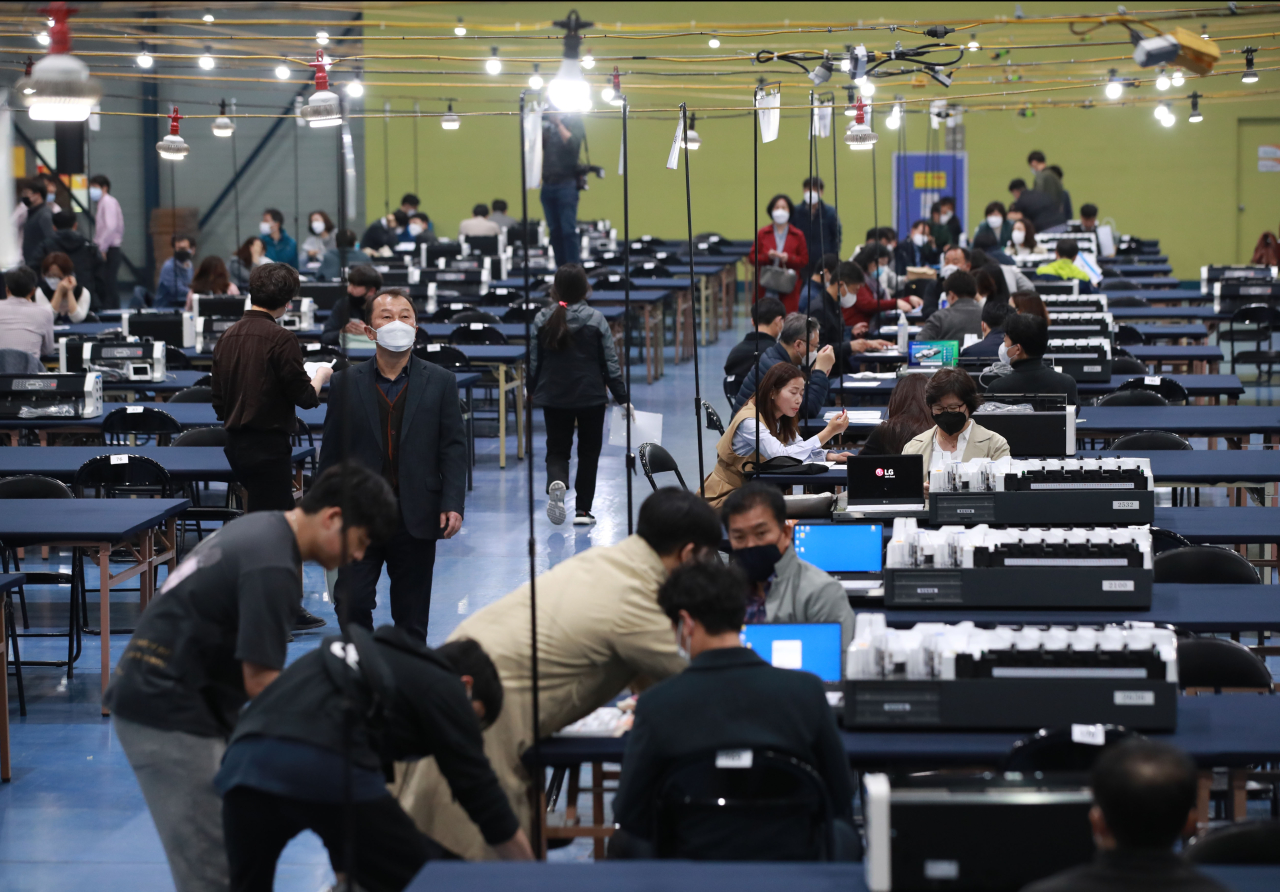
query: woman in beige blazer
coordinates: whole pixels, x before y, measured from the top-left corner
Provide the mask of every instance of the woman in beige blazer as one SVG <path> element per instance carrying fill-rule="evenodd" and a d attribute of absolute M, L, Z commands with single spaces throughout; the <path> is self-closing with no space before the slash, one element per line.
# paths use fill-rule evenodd
<path fill-rule="evenodd" d="M 923 454 L 923 474 L 927 482 L 931 470 L 940 470 L 953 462 L 981 458 L 996 459 L 1010 454 L 1009 446 L 1004 437 L 979 425 L 971 416 L 982 400 L 970 375 L 960 368 L 943 368 L 931 377 L 925 391 L 925 399 L 934 419 L 934 426 L 909 441 L 903 449 L 903 454 Z"/>

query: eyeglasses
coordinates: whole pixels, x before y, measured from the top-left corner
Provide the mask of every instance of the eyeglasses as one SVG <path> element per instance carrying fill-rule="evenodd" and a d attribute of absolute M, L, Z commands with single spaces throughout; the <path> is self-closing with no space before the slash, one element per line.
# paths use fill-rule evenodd
<path fill-rule="evenodd" d="M 944 412 L 959 411 L 964 411 L 967 407 L 964 403 L 957 403 L 948 405 L 936 404 L 931 407 L 932 414 L 936 415 Z"/>

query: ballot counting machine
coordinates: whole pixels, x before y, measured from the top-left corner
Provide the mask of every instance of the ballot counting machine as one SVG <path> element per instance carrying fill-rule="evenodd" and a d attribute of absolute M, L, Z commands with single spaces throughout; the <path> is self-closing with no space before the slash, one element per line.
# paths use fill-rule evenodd
<path fill-rule="evenodd" d="M 215 295 L 194 295 L 192 299 L 193 311 L 195 318 L 196 349 L 198 353 L 211 353 L 218 340 L 225 331 L 237 322 L 251 306 L 251 299 L 247 297 Z"/>
<path fill-rule="evenodd" d="M 148 338 L 110 339 L 67 337 L 58 341 L 59 371 L 66 375 L 88 371 L 100 372 L 105 382 L 122 381 L 159 382 L 166 381 L 166 343 Z"/>
<path fill-rule="evenodd" d="M 279 324 L 284 328 L 295 331 L 315 328 L 315 301 L 309 297 L 300 297 L 292 300 L 283 316 L 279 320 Z"/>
<path fill-rule="evenodd" d="M 1110 381 L 1112 373 L 1113 343 L 1109 334 L 1104 336 L 1096 335 L 1084 337 L 1051 337 L 1048 341 L 1047 350 L 1043 358 L 1047 363 L 1059 368 L 1080 383 L 1106 383 Z M 1050 329 L 1050 335 L 1056 330 Z"/>
<path fill-rule="evenodd" d="M 1149 458 L 1126 457 L 1106 458 L 1021 459 L 1006 457 L 998 459 L 981 458 L 951 464 L 929 474 L 929 523 L 1068 524 L 1149 524 L 1153 522 L 1155 485 Z"/>
<path fill-rule="evenodd" d="M 157 312 L 145 310 L 139 311 L 127 310 L 122 313 L 121 322 L 122 335 L 126 337 L 150 338 L 177 347 L 188 348 L 196 346 L 196 321 L 193 313 L 182 311 L 165 311 Z"/>
<path fill-rule="evenodd" d="M 1213 286 L 1213 305 L 1215 313 L 1232 313 L 1246 306 L 1259 303 L 1274 305 L 1275 301 L 1280 298 L 1280 280 L 1242 279 L 1217 281 Z"/>
<path fill-rule="evenodd" d="M 1176 727 L 1178 684 L 1176 636 L 1173 629 L 1146 623 L 1107 624 L 1100 626 L 998 626 L 992 629 L 977 628 L 973 623 L 919 623 L 909 629 L 888 628 L 884 613 L 858 613 L 854 637 L 846 652 L 842 724 L 849 729 L 892 728 L 1016 730 L 1075 724 L 1110 724 L 1143 731 L 1173 731 Z"/>
<path fill-rule="evenodd" d="M 1049 314 L 1049 335 L 1055 338 L 1110 337 L 1116 328 L 1112 313 L 1095 311 L 1091 312 L 1055 312 L 1051 310 Z"/>
<path fill-rule="evenodd" d="M 56 419 L 97 417 L 103 414 L 103 376 L 99 371 L 71 374 L 0 374 L 0 417 L 28 419 L 49 418 Z"/>
<path fill-rule="evenodd" d="M 1201 294 L 1207 296 L 1214 293 L 1214 286 L 1219 283 L 1261 283 L 1274 281 L 1280 278 L 1280 267 L 1252 264 L 1242 264 L 1240 265 L 1209 265 L 1201 267 Z"/>
<path fill-rule="evenodd" d="M 920 529 L 915 518 L 895 518 L 892 536 L 886 547 L 884 566 L 884 594 L 886 607 L 919 608 L 1005 608 L 1082 609 L 1087 608 L 1150 609 L 1153 581 L 1150 526 L 1108 527 L 1027 527 L 993 528 L 985 524 L 968 527 L 947 524 L 936 529 Z"/>
<path fill-rule="evenodd" d="M 1106 294 L 1063 294 L 1041 293 L 1041 298 L 1052 318 L 1053 314 L 1090 313 L 1108 313 L 1108 300 Z"/>

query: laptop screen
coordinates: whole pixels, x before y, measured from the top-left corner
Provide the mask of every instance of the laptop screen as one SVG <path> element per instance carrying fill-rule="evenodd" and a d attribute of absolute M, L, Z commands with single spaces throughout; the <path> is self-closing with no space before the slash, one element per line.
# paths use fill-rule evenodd
<path fill-rule="evenodd" d="M 896 499 L 924 501 L 923 483 L 924 475 L 923 456 L 918 454 L 908 455 L 850 456 L 847 460 L 849 499 L 850 504 L 867 499 Z"/>
<path fill-rule="evenodd" d="M 818 676 L 823 682 L 839 682 L 841 678 L 841 656 L 842 646 L 841 625 L 837 623 L 808 623 L 804 624 L 747 624 L 743 626 L 742 638 L 744 646 L 750 648 L 774 667 L 806 671 Z"/>
<path fill-rule="evenodd" d="M 882 528 L 880 524 L 839 524 L 797 524 L 794 529 L 793 544 L 798 557 L 829 573 L 878 573 L 882 571 L 882 555 L 883 551 Z"/>
<path fill-rule="evenodd" d="M 908 344 L 908 366 L 918 368 L 933 368 L 952 367 L 956 366 L 959 353 L 959 341 L 913 341 Z"/>

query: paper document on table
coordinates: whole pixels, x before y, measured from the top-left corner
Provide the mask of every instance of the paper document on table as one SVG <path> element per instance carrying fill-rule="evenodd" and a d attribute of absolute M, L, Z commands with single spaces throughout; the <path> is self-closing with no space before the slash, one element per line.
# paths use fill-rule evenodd
<path fill-rule="evenodd" d="M 583 718 L 563 728 L 556 736 L 581 737 L 620 737 L 630 729 L 635 714 L 610 706 L 599 708 Z"/>
<path fill-rule="evenodd" d="M 844 410 L 848 412 L 848 419 L 850 424 L 878 424 L 882 419 L 881 413 L 877 410 Z M 827 422 L 836 417 L 840 414 L 840 410 L 829 410 L 824 414 L 824 418 Z"/>
<path fill-rule="evenodd" d="M 874 388 L 880 386 L 880 380 L 850 380 L 843 382 L 842 386 L 848 388 Z"/>

